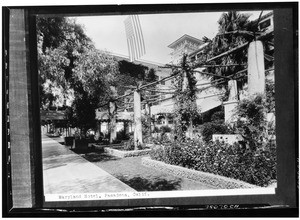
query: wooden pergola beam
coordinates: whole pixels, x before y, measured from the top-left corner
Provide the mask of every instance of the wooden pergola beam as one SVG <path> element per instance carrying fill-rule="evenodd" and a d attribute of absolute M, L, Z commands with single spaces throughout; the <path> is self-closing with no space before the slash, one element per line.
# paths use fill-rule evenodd
<path fill-rule="evenodd" d="M 218 59 L 224 56 L 226 56 L 239 50 L 244 48 L 245 47 L 250 43 L 248 42 L 246 43 L 245 43 L 230 50 L 218 55 L 207 60 L 206 61 L 206 62 L 210 62 L 214 60 Z M 265 34 L 257 37 L 257 40 L 262 40 L 271 36 L 272 34 L 273 36 L 273 31 L 270 32 Z"/>

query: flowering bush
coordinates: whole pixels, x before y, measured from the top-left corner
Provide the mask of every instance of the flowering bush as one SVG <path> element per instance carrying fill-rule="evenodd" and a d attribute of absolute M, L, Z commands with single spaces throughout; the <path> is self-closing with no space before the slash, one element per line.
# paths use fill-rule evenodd
<path fill-rule="evenodd" d="M 169 145 L 162 147 L 156 147 L 150 154 L 150 158 L 161 161 L 169 164 L 176 165 L 200 171 L 207 172 L 232 178 L 241 180 L 253 184 L 261 186 L 267 186 L 271 179 L 276 179 L 276 148 L 274 142 L 269 142 L 264 148 L 260 148 L 253 151 L 239 144 L 230 145 L 218 142 L 204 143 L 200 141 L 189 140 L 185 142 L 176 141 Z"/>

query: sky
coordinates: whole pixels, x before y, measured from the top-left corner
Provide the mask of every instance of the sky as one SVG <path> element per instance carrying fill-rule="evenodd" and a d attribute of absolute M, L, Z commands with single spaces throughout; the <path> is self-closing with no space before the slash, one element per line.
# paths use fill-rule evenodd
<path fill-rule="evenodd" d="M 209 38 L 213 38 L 217 34 L 218 28 L 217 22 L 223 12 L 207 12 L 205 13 L 183 13 L 161 14 L 145 14 L 139 15 L 142 30 L 146 49 L 146 54 L 141 57 L 141 59 L 162 64 L 168 63 L 171 61 L 171 57 L 170 53 L 173 51 L 167 46 L 185 34 L 200 39 L 205 36 Z M 94 42 L 97 49 L 105 50 L 117 54 L 128 56 L 128 52 L 124 21 L 128 15 L 112 15 L 110 16 L 100 16 L 76 17 L 77 23 L 82 24 L 86 33 L 92 40 Z M 253 20 L 259 17 L 260 11 L 253 11 L 251 12 L 246 12 L 252 14 L 249 20 Z"/>

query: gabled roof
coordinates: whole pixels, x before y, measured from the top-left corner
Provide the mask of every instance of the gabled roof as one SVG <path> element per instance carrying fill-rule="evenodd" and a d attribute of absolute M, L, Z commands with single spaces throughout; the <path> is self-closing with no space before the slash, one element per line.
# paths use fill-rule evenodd
<path fill-rule="evenodd" d="M 199 39 L 186 34 L 184 35 L 169 45 L 168 47 L 173 49 L 174 47 L 180 43 L 185 40 L 188 40 L 194 42 L 194 43 L 203 44 L 203 41 Z"/>

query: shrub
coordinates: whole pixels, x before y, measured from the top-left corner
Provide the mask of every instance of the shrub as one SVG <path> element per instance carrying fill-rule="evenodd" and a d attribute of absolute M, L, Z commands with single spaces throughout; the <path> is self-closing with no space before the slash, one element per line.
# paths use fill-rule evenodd
<path fill-rule="evenodd" d="M 274 82 L 270 80 L 266 80 L 266 104 L 267 112 L 274 112 L 275 110 L 275 84 Z"/>
<path fill-rule="evenodd" d="M 160 131 L 161 130 L 157 127 L 154 127 L 153 132 L 155 133 L 159 133 Z"/>
<path fill-rule="evenodd" d="M 214 113 L 213 113 L 211 117 L 211 121 L 217 123 L 223 123 L 224 121 L 224 116 L 225 118 L 224 111 L 218 111 Z"/>
<path fill-rule="evenodd" d="M 134 142 L 133 138 L 130 138 L 128 142 L 124 143 L 124 144 L 123 147 L 124 145 L 124 150 L 127 151 L 134 150 Z"/>
<path fill-rule="evenodd" d="M 207 143 L 212 140 L 212 135 L 215 134 L 227 134 L 229 131 L 226 125 L 213 122 L 206 122 L 208 123 L 204 123 L 201 127 L 201 132 L 203 140 Z"/>
<path fill-rule="evenodd" d="M 121 141 L 122 140 L 129 140 L 130 139 L 130 135 L 125 133 L 124 129 L 123 129 L 119 131 L 118 131 L 116 136 L 118 137 L 116 139 Z"/>
<path fill-rule="evenodd" d="M 160 161 L 165 162 L 165 158 L 164 156 L 165 152 L 163 147 L 161 146 L 157 146 L 151 150 L 149 154 L 150 156 L 150 158 Z"/>
<path fill-rule="evenodd" d="M 144 143 L 153 144 L 167 144 L 171 143 L 171 142 L 173 138 L 172 134 L 170 133 L 159 133 L 154 136 L 154 135 L 151 137 L 147 137 L 144 139 Z"/>
<path fill-rule="evenodd" d="M 151 131 L 150 128 L 151 130 L 150 121 L 151 123 L 151 118 L 148 116 L 144 116 L 141 118 L 142 126 L 142 134 L 145 135 L 149 135 Z"/>
<path fill-rule="evenodd" d="M 116 139 L 114 140 L 113 140 L 111 144 L 120 144 L 121 142 L 121 140 Z"/>
<path fill-rule="evenodd" d="M 138 150 L 142 150 L 147 148 L 145 144 L 145 143 L 141 144 L 138 144 L 137 148 Z"/>
<path fill-rule="evenodd" d="M 135 150 L 134 139 L 132 138 L 130 138 L 129 141 L 125 142 L 123 146 L 123 149 L 126 151 L 130 151 Z M 141 150 L 147 148 L 145 144 L 139 144 L 137 147 L 138 150 Z"/>
<path fill-rule="evenodd" d="M 168 126 L 161 126 L 160 129 L 161 132 L 164 133 L 170 132 L 173 130 Z"/>
<path fill-rule="evenodd" d="M 233 126 L 233 130 L 238 134 L 242 135 L 245 142 L 252 150 L 256 150 L 256 148 L 263 147 L 267 143 L 267 139 L 269 139 L 267 132 L 266 109 L 266 102 L 264 96 L 258 94 L 258 95 L 244 99 L 240 102 L 236 109 L 236 113 L 237 119 Z"/>
<path fill-rule="evenodd" d="M 150 154 L 150 158 L 170 164 L 177 165 L 184 167 L 237 179 L 253 184 L 261 186 L 267 186 L 271 179 L 276 179 L 276 148 L 274 143 L 270 142 L 264 147 L 253 151 L 240 144 L 229 145 L 218 142 L 205 143 L 198 141 L 189 140 L 185 142 L 180 141 L 176 141 L 167 146 L 161 147 L 156 147 Z"/>

